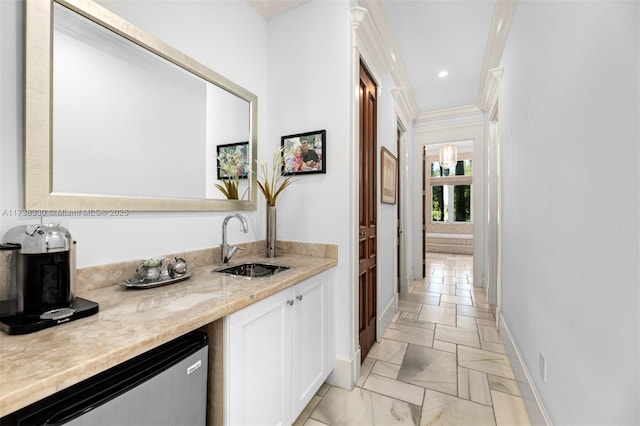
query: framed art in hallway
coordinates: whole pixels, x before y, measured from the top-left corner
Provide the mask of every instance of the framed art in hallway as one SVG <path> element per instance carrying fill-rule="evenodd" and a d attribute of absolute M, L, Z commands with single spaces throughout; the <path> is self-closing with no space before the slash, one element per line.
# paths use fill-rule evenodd
<path fill-rule="evenodd" d="M 388 204 L 396 204 L 397 174 L 397 159 L 389 150 L 382 146 L 381 153 L 381 164 L 380 168 L 381 172 L 380 184 L 381 188 L 380 192 L 381 194 L 381 202 Z"/>
<path fill-rule="evenodd" d="M 294 175 L 320 173 L 326 173 L 326 130 L 318 130 L 309 132 L 284 136 L 281 137 L 281 145 L 283 160 L 282 171 L 282 175 Z"/>

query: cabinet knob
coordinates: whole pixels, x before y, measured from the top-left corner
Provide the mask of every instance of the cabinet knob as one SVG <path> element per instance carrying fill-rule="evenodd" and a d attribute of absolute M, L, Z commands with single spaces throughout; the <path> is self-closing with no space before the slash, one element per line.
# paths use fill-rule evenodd
<path fill-rule="evenodd" d="M 288 300 L 287 299 L 287 304 L 291 306 L 294 304 L 294 300 L 290 300 L 292 299 Z"/>
<path fill-rule="evenodd" d="M 302 301 L 303 297 L 302 295 L 297 295 L 296 298 L 298 301 Z"/>

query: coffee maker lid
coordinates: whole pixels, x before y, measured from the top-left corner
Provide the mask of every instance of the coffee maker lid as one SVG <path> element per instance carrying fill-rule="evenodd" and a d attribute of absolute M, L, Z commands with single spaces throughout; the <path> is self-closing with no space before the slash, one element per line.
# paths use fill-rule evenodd
<path fill-rule="evenodd" d="M 20 244 L 22 254 L 39 254 L 69 251 L 72 240 L 70 233 L 67 229 L 57 224 L 44 224 L 40 225 L 21 225 L 11 229 L 5 234 L 4 243 Z"/>

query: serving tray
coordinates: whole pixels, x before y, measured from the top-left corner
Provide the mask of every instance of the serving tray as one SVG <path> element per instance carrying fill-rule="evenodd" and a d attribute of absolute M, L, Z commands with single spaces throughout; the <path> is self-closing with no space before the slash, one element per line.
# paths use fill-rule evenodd
<path fill-rule="evenodd" d="M 131 277 L 126 280 L 119 283 L 123 287 L 135 289 L 145 289 L 157 287 L 166 285 L 174 283 L 188 279 L 192 275 L 192 271 L 188 270 L 185 273 L 177 277 L 157 280 L 149 280 L 145 279 L 141 281 L 139 277 Z"/>

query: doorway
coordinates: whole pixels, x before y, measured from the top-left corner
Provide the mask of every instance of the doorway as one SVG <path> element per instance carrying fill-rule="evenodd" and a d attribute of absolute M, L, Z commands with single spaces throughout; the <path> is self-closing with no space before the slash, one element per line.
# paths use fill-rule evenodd
<path fill-rule="evenodd" d="M 474 252 L 474 223 L 482 223 L 475 220 L 476 211 L 474 204 L 477 188 L 474 173 L 475 165 L 473 140 L 444 142 L 425 146 L 423 152 L 423 227 L 424 231 L 423 240 L 423 248 L 425 257 L 434 254 L 443 254 L 473 256 Z M 451 163 L 442 163 L 442 149 L 452 147 L 455 154 Z"/>
<path fill-rule="evenodd" d="M 377 129 L 377 90 L 374 81 L 362 63 L 360 63 L 359 122 L 359 171 L 360 175 L 359 208 L 359 267 L 358 271 L 359 293 L 359 342 L 361 350 L 361 362 L 365 359 L 376 339 L 377 281 L 377 205 L 376 189 L 377 177 L 376 165 L 377 143 L 376 137 Z"/>

